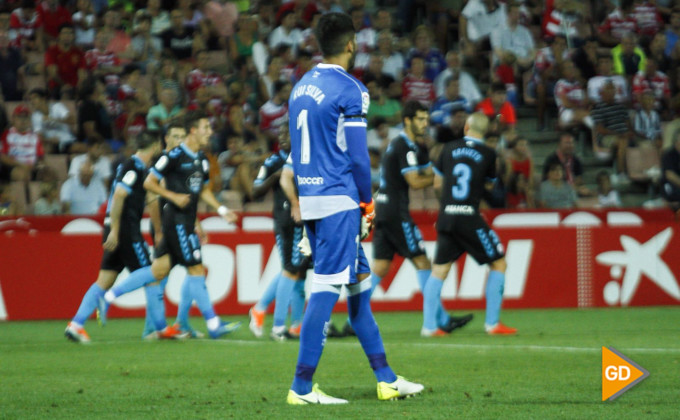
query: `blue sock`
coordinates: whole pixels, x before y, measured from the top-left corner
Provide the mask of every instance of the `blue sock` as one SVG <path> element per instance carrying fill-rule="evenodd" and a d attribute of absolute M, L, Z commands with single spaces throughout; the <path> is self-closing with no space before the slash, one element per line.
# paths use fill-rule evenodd
<path fill-rule="evenodd" d="M 417 270 L 417 274 L 418 282 L 420 289 L 421 292 L 424 292 L 427 281 L 431 274 L 431 270 L 429 269 L 423 269 L 421 270 Z"/>
<path fill-rule="evenodd" d="M 441 298 L 440 298 L 443 281 L 433 276 L 430 276 L 426 284 L 423 294 L 424 294 L 423 305 L 423 312 L 424 320 L 423 327 L 429 330 L 433 330 L 437 329 L 437 309 L 441 304 Z"/>
<path fill-rule="evenodd" d="M 105 292 L 100 286 L 95 283 L 93 283 L 84 295 L 76 314 L 72 320 L 73 321 L 83 326 L 89 317 L 94 311 L 97 307 L 98 299 L 103 296 Z"/>
<path fill-rule="evenodd" d="M 373 272 L 371 275 L 371 280 L 370 278 L 371 284 L 371 295 L 372 295 L 375 289 L 380 283 L 382 281 L 382 277 L 380 277 Z"/>
<path fill-rule="evenodd" d="M 147 300 L 147 306 L 146 311 L 147 315 L 147 319 L 150 319 L 152 323 L 152 327 L 151 331 L 162 331 L 167 325 L 165 317 L 165 304 L 163 298 L 163 290 L 160 284 L 150 284 L 145 287 L 145 291 Z"/>
<path fill-rule="evenodd" d="M 504 289 L 505 274 L 498 271 L 490 271 L 487 279 L 486 292 L 486 315 L 485 324 L 491 326 L 496 324 L 499 322 L 503 291 Z"/>
<path fill-rule="evenodd" d="M 297 280 L 295 284 L 293 292 L 291 295 L 290 308 L 291 306 L 291 324 L 293 325 L 301 323 L 303 316 L 304 312 L 305 300 L 305 281 L 301 280 Z"/>
<path fill-rule="evenodd" d="M 126 293 L 128 293 L 144 286 L 149 283 L 156 281 L 151 271 L 151 266 L 146 266 L 135 271 L 113 288 L 111 289 L 116 298 Z"/>
<path fill-rule="evenodd" d="M 291 389 L 299 395 L 309 394 L 312 388 L 312 379 L 322 353 L 326 340 L 326 327 L 329 321 L 333 308 L 339 297 L 339 288 L 322 285 L 323 291 L 312 292 L 302 323 L 299 352 L 295 375 Z"/>
<path fill-rule="evenodd" d="M 273 327 L 284 326 L 288 312 L 289 305 L 291 301 L 291 294 L 295 286 L 296 281 L 282 274 L 279 280 L 276 292 L 276 300 L 273 321 Z"/>
<path fill-rule="evenodd" d="M 348 310 L 351 323 L 373 370 L 378 382 L 386 382 L 390 383 L 394 382 L 397 378 L 387 362 L 384 348 L 381 336 L 370 307 L 371 290 L 368 288 L 372 285 L 367 283 L 364 287 L 363 282 L 348 287 Z"/>
<path fill-rule="evenodd" d="M 210 300 L 205 282 L 206 278 L 205 276 L 187 276 L 186 280 L 189 284 L 190 291 L 192 298 L 196 301 L 197 305 L 205 320 L 213 319 L 216 315 L 213 306 Z"/>
<path fill-rule="evenodd" d="M 150 333 L 155 331 L 158 329 L 156 323 L 153 316 L 151 308 L 148 303 L 152 297 L 151 291 L 148 288 L 148 284 L 145 288 L 145 292 L 147 301 L 147 308 L 145 316 L 145 324 L 144 328 L 143 337 Z M 158 320 L 162 312 L 163 324 L 164 329 L 167 324 L 165 318 L 165 305 L 163 299 L 164 290 L 168 280 L 168 277 L 166 277 L 159 283 L 160 291 L 155 293 L 160 293 L 160 297 L 161 301 L 163 301 L 160 307 L 162 311 L 156 315 Z"/>
<path fill-rule="evenodd" d="M 176 319 L 176 323 L 178 323 L 182 329 L 189 329 L 189 313 L 193 300 L 190 287 L 188 274 L 183 281 L 180 292 L 180 297 L 178 305 L 178 310 Z"/>
<path fill-rule="evenodd" d="M 275 299 L 279 281 L 283 277 L 283 273 L 279 273 L 270 283 L 258 302 L 256 303 L 255 308 L 258 311 L 266 311 L 271 302 Z"/>

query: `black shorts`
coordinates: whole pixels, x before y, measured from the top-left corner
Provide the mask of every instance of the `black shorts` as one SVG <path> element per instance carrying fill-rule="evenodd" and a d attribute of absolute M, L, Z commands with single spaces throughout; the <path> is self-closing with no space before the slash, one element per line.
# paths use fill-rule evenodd
<path fill-rule="evenodd" d="M 392 222 L 384 221 L 379 221 L 376 224 L 373 234 L 373 259 L 392 260 L 395 253 L 399 254 L 405 258 L 411 259 L 426 254 L 423 239 L 420 231 L 416 225 L 411 221 Z"/>
<path fill-rule="evenodd" d="M 492 262 L 504 257 L 504 249 L 497 234 L 490 228 L 480 215 L 472 216 L 458 216 L 452 230 L 438 230 L 435 254 L 433 264 L 444 264 L 455 261 L 465 252 L 472 256 L 480 265 Z"/>
<path fill-rule="evenodd" d="M 159 244 L 156 246 L 154 254 L 155 258 L 159 258 L 169 253 L 172 266 L 178 264 L 189 267 L 202 264 L 201 248 L 198 236 L 194 231 L 195 226 L 194 223 L 188 224 L 173 224 L 170 222 L 163 221 L 163 237 Z"/>
<path fill-rule="evenodd" d="M 141 235 L 136 238 L 131 238 L 124 236 L 120 237 L 117 248 L 112 252 L 104 251 L 100 266 L 100 270 L 109 270 L 117 272 L 121 272 L 126 266 L 130 272 L 151 264 L 148 247 L 147 243 L 143 239 Z M 103 242 L 105 242 L 110 232 L 110 227 L 104 227 Z"/>
<path fill-rule="evenodd" d="M 285 223 L 275 222 L 275 237 L 283 269 L 291 273 L 303 275 L 309 265 L 309 258 L 303 256 L 298 247 L 298 243 L 302 240 L 303 234 L 303 225 L 296 225 L 293 223 Z"/>

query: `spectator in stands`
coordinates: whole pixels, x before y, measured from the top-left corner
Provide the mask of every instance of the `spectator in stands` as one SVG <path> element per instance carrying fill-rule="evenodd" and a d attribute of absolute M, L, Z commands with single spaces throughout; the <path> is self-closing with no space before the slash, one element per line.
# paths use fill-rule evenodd
<path fill-rule="evenodd" d="M 662 175 L 661 182 L 662 190 L 661 188 L 662 197 L 677 211 L 680 207 L 680 129 L 674 133 L 672 145 L 662 154 L 661 163 Z"/>
<path fill-rule="evenodd" d="M 403 75 L 405 64 L 404 59 L 401 53 L 395 49 L 395 42 L 393 33 L 388 28 L 379 32 L 377 36 L 377 48 L 376 52 L 382 57 L 383 66 L 382 73 L 387 74 L 397 81 L 401 81 Z"/>
<path fill-rule="evenodd" d="M 84 81 L 80 91 L 80 97 L 81 101 L 78 110 L 78 129 L 77 142 L 73 144 L 72 149 L 75 147 L 80 150 L 83 150 L 82 144 L 104 143 L 113 141 L 111 119 L 106 109 L 106 99 L 104 85 L 102 82 L 94 78 L 89 78 Z"/>
<path fill-rule="evenodd" d="M 680 56 L 678 46 L 678 41 L 680 38 L 680 8 L 675 8 L 671 11 L 669 23 L 666 27 L 665 36 L 666 34 L 666 46 L 664 51 L 666 56 L 677 60 Z"/>
<path fill-rule="evenodd" d="M 493 53 L 493 64 L 508 62 L 515 63 L 515 75 L 521 74 L 532 67 L 536 52 L 533 38 L 530 32 L 527 28 L 520 24 L 520 5 L 517 3 L 510 3 L 507 7 L 507 24 L 494 29 L 490 37 L 490 41 Z"/>
<path fill-rule="evenodd" d="M 615 102 L 615 95 L 616 89 L 613 83 L 609 82 L 604 84 L 601 94 L 602 101 L 595 103 L 591 112 L 591 116 L 594 123 L 594 138 L 593 149 L 596 157 L 605 160 L 615 157 L 617 176 L 625 183 L 625 165 L 626 151 L 630 143 L 634 138 L 634 133 L 631 126 L 628 111 L 623 105 Z"/>
<path fill-rule="evenodd" d="M 146 116 L 147 126 L 149 130 L 159 131 L 165 128 L 171 121 L 173 119 L 184 114 L 184 109 L 177 104 L 176 93 L 174 89 L 168 88 L 163 88 L 159 94 L 159 103 L 150 108 Z"/>
<path fill-rule="evenodd" d="M 107 49 L 109 41 L 107 33 L 99 32 L 95 35 L 94 48 L 85 52 L 85 65 L 89 74 L 95 77 L 104 79 L 106 81 L 107 89 L 113 94 L 116 90 L 119 83 L 119 75 L 123 69 L 120 59 L 116 53 Z"/>
<path fill-rule="evenodd" d="M 606 18 L 598 30 L 598 39 L 603 46 L 610 47 L 614 47 L 620 43 L 625 33 L 638 33 L 638 27 L 637 22 L 633 14 L 633 0 L 621 0 L 619 7 L 615 8 Z"/>
<path fill-rule="evenodd" d="M 468 101 L 471 107 L 473 107 L 484 98 L 483 97 L 477 85 L 475 78 L 462 69 L 459 52 L 453 50 L 449 50 L 446 55 L 447 68 L 441 72 L 434 82 L 436 95 L 438 97 L 443 96 L 446 92 L 446 81 L 451 77 L 457 77 L 459 81 L 460 94 Z"/>
<path fill-rule="evenodd" d="M 37 13 L 38 13 L 43 24 L 44 38 L 44 42 L 48 43 L 58 37 L 59 33 L 59 28 L 64 24 L 72 24 L 72 17 L 70 12 L 65 7 L 60 4 L 59 0 L 42 0 L 36 8 Z"/>
<path fill-rule="evenodd" d="M 583 45 L 576 49 L 572 56 L 572 58 L 581 76 L 585 80 L 589 80 L 597 75 L 598 69 L 598 43 L 597 39 L 593 37 L 590 37 L 585 40 Z"/>
<path fill-rule="evenodd" d="M 14 47 L 10 46 L 9 39 L 7 32 L 0 30 L 0 93 L 5 101 L 20 101 L 22 98 L 22 88 L 24 84 L 24 71 L 22 54 L 20 50 Z"/>
<path fill-rule="evenodd" d="M 657 65 L 657 69 L 665 74 L 672 70 L 672 61 L 669 56 L 665 55 L 666 40 L 666 36 L 663 32 L 658 32 L 652 39 L 649 45 L 647 57 L 649 61 L 650 57 L 651 58 L 655 59 Z"/>
<path fill-rule="evenodd" d="M 612 74 L 612 60 L 610 56 L 604 55 L 597 58 L 598 67 L 598 72 L 596 76 L 589 79 L 587 85 L 588 100 L 593 103 L 602 101 L 601 95 L 602 89 L 606 83 L 612 82 L 615 87 L 615 101 L 626 106 L 630 103 L 628 85 L 624 76 Z"/>
<path fill-rule="evenodd" d="M 76 11 L 72 16 L 72 22 L 74 26 L 75 36 L 75 45 L 83 50 L 88 50 L 94 46 L 96 16 L 93 11 L 93 6 L 91 0 L 77 0 L 76 5 Z"/>
<path fill-rule="evenodd" d="M 260 77 L 260 89 L 261 97 L 266 101 L 273 97 L 274 83 L 279 80 L 282 80 L 281 73 L 284 63 L 283 58 L 272 54 L 268 59 L 267 72 Z"/>
<path fill-rule="evenodd" d="M 620 44 L 612 49 L 612 54 L 614 70 L 614 74 L 619 74 L 624 76 L 630 84 L 634 75 L 639 71 L 644 71 L 646 61 L 646 57 L 643 51 L 637 44 L 637 38 L 635 34 L 631 32 L 626 32 L 623 36 Z"/>
<path fill-rule="evenodd" d="M 516 180 L 516 194 L 523 193 L 523 199 L 528 207 L 534 207 L 534 199 L 533 195 L 534 183 L 535 178 L 532 158 L 528 140 L 520 136 L 511 146 L 505 158 L 505 167 L 504 182 L 510 188 L 513 177 L 517 178 L 517 175 L 521 175 L 522 179 Z"/>
<path fill-rule="evenodd" d="M 44 182 L 40 184 L 40 198 L 38 198 L 34 204 L 33 213 L 36 215 L 58 215 L 63 213 L 63 206 L 59 199 L 59 190 L 57 182 Z"/>
<path fill-rule="evenodd" d="M 466 112 L 471 113 L 472 109 L 467 99 L 460 95 L 460 83 L 458 78 L 450 77 L 446 83 L 446 93 L 435 101 L 430 111 L 430 125 L 438 126 L 449 123 L 451 113 L 454 109 L 461 108 L 465 110 Z"/>
<path fill-rule="evenodd" d="M 436 135 L 436 141 L 442 144 L 451 141 L 463 138 L 465 122 L 470 113 L 465 108 L 459 107 L 455 107 L 451 109 L 449 118 L 447 123 L 438 127 Z M 436 159 L 431 159 L 432 161 L 436 161 Z"/>
<path fill-rule="evenodd" d="M 55 175 L 45 166 L 44 159 L 45 153 L 41 137 L 31 129 L 31 110 L 25 105 L 21 104 L 16 107 L 12 113 L 13 125 L 2 133 L 0 140 L 0 162 L 3 167 L 11 168 L 10 178 L 14 181 L 24 181 L 50 179 Z"/>
<path fill-rule="evenodd" d="M 420 25 L 415 30 L 413 35 L 414 39 L 414 46 L 408 53 L 406 66 L 410 67 L 412 59 L 417 56 L 422 57 L 425 62 L 425 77 L 433 82 L 439 74 L 445 69 L 447 65 L 444 57 L 438 48 L 432 47 L 432 35 L 430 29 L 424 25 Z"/>
<path fill-rule="evenodd" d="M 650 41 L 664 26 L 664 21 L 656 6 L 653 2 L 646 0 L 634 0 L 634 6 L 632 16 L 636 21 L 638 29 L 638 34 L 640 35 L 642 45 L 648 45 Z"/>
<path fill-rule="evenodd" d="M 16 216 L 21 214 L 21 209 L 22 205 L 18 203 L 16 198 L 13 193 L 10 185 L 5 182 L 0 182 L 0 217 Z"/>
<path fill-rule="evenodd" d="M 158 67 L 161 54 L 163 51 L 163 44 L 160 38 L 151 34 L 151 17 L 147 14 L 143 14 L 138 17 L 135 27 L 134 35 L 131 41 L 132 55 L 132 61 L 141 68 L 144 74 L 154 74 Z"/>
<path fill-rule="evenodd" d="M 415 56 L 411 58 L 410 72 L 402 79 L 402 104 L 412 100 L 417 101 L 428 108 L 430 107 L 436 98 L 434 88 L 432 81 L 425 76 L 425 60 L 419 56 Z"/>
<path fill-rule="evenodd" d="M 559 111 L 559 127 L 563 129 L 580 125 L 583 125 L 589 128 L 593 127 L 592 119 L 589 114 L 588 98 L 578 77 L 577 71 L 572 61 L 564 61 L 562 64 L 562 78 L 557 81 L 554 93 L 555 101 Z"/>
<path fill-rule="evenodd" d="M 153 36 L 160 37 L 162 33 L 171 27 L 170 14 L 165 10 L 161 8 L 161 0 L 148 0 L 146 8 L 138 10 L 136 16 L 138 17 L 147 13 L 151 18 L 151 26 L 150 31 Z"/>
<path fill-rule="evenodd" d="M 401 121 L 401 115 L 402 107 L 399 101 L 392 99 L 387 96 L 385 91 L 388 87 L 386 78 L 376 78 L 372 76 L 368 76 L 364 78 L 364 83 L 369 90 L 369 94 L 371 99 L 367 114 L 367 118 L 369 122 L 369 127 L 373 128 L 371 124 L 372 120 L 377 117 L 381 117 L 385 119 L 388 125 L 393 126 L 398 125 Z"/>
<path fill-rule="evenodd" d="M 461 50 L 466 58 L 471 60 L 473 67 L 479 69 L 490 68 L 484 63 L 483 54 L 491 49 L 489 38 L 494 29 L 505 26 L 507 21 L 506 10 L 506 5 L 496 0 L 469 0 L 461 12 L 458 29 L 459 29 L 459 42 Z"/>
<path fill-rule="evenodd" d="M 11 12 L 10 19 L 9 39 L 13 46 L 20 49 L 42 51 L 45 46 L 43 38 L 43 23 L 38 12 L 36 10 L 36 0 L 22 0 L 19 7 Z"/>
<path fill-rule="evenodd" d="M 528 204 L 528 196 L 531 190 L 528 186 L 527 180 L 523 174 L 518 172 L 512 172 L 507 182 L 506 203 L 508 209 L 520 209 L 533 208 L 534 206 Z"/>
<path fill-rule="evenodd" d="M 651 91 L 654 95 L 655 101 L 655 109 L 660 112 L 663 118 L 668 120 L 668 111 L 670 108 L 670 86 L 668 76 L 657 70 L 657 64 L 654 58 L 648 56 L 646 66 L 644 71 L 639 71 L 633 79 L 632 88 L 632 93 L 635 106 L 639 107 L 641 100 L 642 94 L 647 91 Z"/>
<path fill-rule="evenodd" d="M 370 124 L 373 128 L 369 129 L 367 133 L 367 143 L 369 150 L 372 149 L 378 150 L 381 155 L 387 148 L 390 142 L 399 135 L 399 129 L 389 124 L 385 118 L 380 116 L 378 116 L 370 120 Z"/>
<path fill-rule="evenodd" d="M 202 48 L 201 42 L 201 38 L 194 36 L 194 29 L 189 27 L 184 27 L 184 16 L 181 10 L 175 9 L 170 12 L 171 27 L 164 31 L 160 36 L 163 41 L 164 51 L 174 57 L 177 61 L 190 60 L 193 56 L 194 52 Z"/>
<path fill-rule="evenodd" d="M 160 97 L 160 92 L 165 89 L 169 89 L 175 91 L 175 96 L 176 104 L 179 105 L 183 104 L 185 96 L 184 92 L 183 85 L 179 78 L 177 66 L 175 60 L 171 57 L 167 57 L 167 56 L 161 59 L 160 71 L 155 82 L 155 89 L 156 97 Z"/>
<path fill-rule="evenodd" d="M 48 48 L 45 54 L 45 65 L 47 76 L 48 86 L 50 97 L 57 99 L 62 98 L 67 99 L 71 99 L 75 98 L 75 90 L 86 77 L 86 69 L 84 57 L 84 52 L 74 45 L 74 27 L 68 23 L 61 26 L 57 43 Z"/>
<path fill-rule="evenodd" d="M 583 176 L 583 166 L 580 159 L 575 154 L 575 143 L 573 135 L 567 132 L 560 133 L 557 148 L 555 152 L 547 157 L 544 161 L 542 179 L 546 180 L 548 176 L 548 170 L 552 164 L 557 163 L 562 166 L 562 176 L 569 185 L 573 186 L 580 196 L 592 196 L 592 192 L 584 185 Z"/>
<path fill-rule="evenodd" d="M 542 22 L 543 38 L 551 38 L 557 36 L 564 36 L 570 48 L 579 44 L 581 40 L 592 35 L 589 24 L 582 18 L 588 15 L 587 5 L 577 0 L 555 0 L 553 1 L 547 0 Z"/>
<path fill-rule="evenodd" d="M 621 207 L 622 205 L 618 192 L 612 186 L 609 173 L 603 170 L 596 174 L 598 207 Z"/>
<path fill-rule="evenodd" d="M 113 125 L 115 138 L 127 145 L 133 139 L 147 128 L 146 119 L 148 108 L 143 101 L 141 101 L 135 96 L 128 96 L 122 100 L 122 112 L 116 119 Z"/>
<path fill-rule="evenodd" d="M 298 47 L 303 42 L 302 33 L 299 29 L 295 27 L 296 23 L 296 18 L 295 13 L 291 10 L 285 10 L 280 17 L 280 25 L 272 31 L 269 37 L 269 47 L 272 51 L 276 49 L 282 44 L 290 46 L 295 53 Z"/>
<path fill-rule="evenodd" d="M 52 146 L 53 150 L 59 153 L 65 153 L 69 150 L 70 146 L 75 140 L 75 136 L 70 128 L 76 125 L 76 117 L 63 102 L 56 101 L 49 105 L 47 93 L 44 89 L 36 88 L 29 91 L 29 98 L 31 106 L 33 110 L 31 118 L 33 130 L 42 136 L 46 145 Z"/>
<path fill-rule="evenodd" d="M 215 139 L 216 143 L 213 149 L 216 153 L 221 153 L 227 150 L 227 139 L 234 137 L 238 137 L 243 139 L 244 147 L 247 151 L 257 155 L 264 155 L 268 148 L 264 138 L 257 136 L 252 126 L 245 116 L 244 107 L 237 104 L 233 104 L 228 108 L 227 122 L 223 131 L 218 134 Z"/>
<path fill-rule="evenodd" d="M 355 7 L 351 7 L 347 12 L 351 17 L 357 32 L 356 37 L 356 45 L 357 51 L 354 64 L 355 69 L 367 67 L 370 59 L 370 55 L 376 47 L 376 31 L 370 26 L 364 24 L 364 18 L 365 16 L 363 8 Z"/>
<path fill-rule="evenodd" d="M 196 3 L 191 0 L 179 0 L 177 3 L 177 8 L 182 11 L 184 18 L 184 26 L 194 28 L 192 29 L 198 30 L 201 24 L 204 17 L 200 10 L 197 9 L 193 3 Z"/>
<path fill-rule="evenodd" d="M 105 154 L 107 147 L 105 143 L 100 142 L 96 142 L 89 145 L 86 153 L 74 156 L 71 161 L 69 168 L 68 175 L 70 177 L 77 177 L 81 167 L 88 161 L 92 166 L 92 176 L 94 180 L 100 183 L 104 186 L 107 186 L 112 176 L 112 167 L 110 159 Z"/>
<path fill-rule="evenodd" d="M 561 67 L 563 62 L 568 58 L 569 54 L 567 47 L 566 38 L 562 36 L 556 36 L 547 47 L 540 49 L 535 60 L 533 75 L 526 89 L 525 102 L 530 103 L 535 103 L 537 107 L 538 125 L 539 130 L 544 129 L 545 123 L 545 111 L 548 97 L 553 97 L 554 93 L 555 85 L 561 76 Z"/>
<path fill-rule="evenodd" d="M 659 114 L 655 109 L 655 97 L 652 91 L 648 91 L 643 92 L 640 102 L 641 108 L 636 113 L 634 119 L 634 129 L 635 133 L 640 139 L 649 141 L 660 149 L 662 142 L 662 136 L 661 119 Z"/>
<path fill-rule="evenodd" d="M 118 55 L 122 58 L 127 60 L 131 58 L 130 46 L 131 42 L 131 38 L 124 29 L 124 26 L 121 20 L 122 18 L 119 8 L 111 7 L 104 14 L 102 21 L 102 26 L 98 29 L 98 33 L 100 32 L 106 34 L 109 41 L 106 47 L 106 49 L 111 51 Z"/>
<path fill-rule="evenodd" d="M 517 121 L 516 113 L 512 104 L 507 100 L 506 87 L 503 83 L 497 82 L 492 84 L 489 90 L 489 96 L 477 105 L 476 110 L 485 114 L 490 120 L 489 131 L 502 134 L 506 139 L 510 141 L 514 140 L 515 128 Z"/>
<path fill-rule="evenodd" d="M 80 167 L 76 176 L 72 176 L 67 179 L 61 187 L 60 198 L 66 213 L 82 215 L 91 215 L 96 214 L 100 206 L 106 201 L 107 197 L 106 189 L 102 183 L 98 182 L 93 179 L 94 171 L 93 164 L 87 159 Z"/>
<path fill-rule="evenodd" d="M 547 169 L 547 179 L 541 183 L 539 190 L 539 202 L 541 208 L 548 208 L 567 209 L 572 208 L 576 205 L 577 196 L 576 192 L 570 184 L 564 181 L 563 166 L 559 163 L 551 163 Z"/>
<path fill-rule="evenodd" d="M 270 150 L 278 150 L 278 137 L 279 129 L 283 124 L 288 122 L 288 99 L 290 95 L 292 87 L 290 83 L 286 81 L 276 81 L 274 84 L 274 96 L 262 106 L 259 111 L 259 129 L 261 134 L 265 137 L 268 146 Z"/>
<path fill-rule="evenodd" d="M 236 26 L 236 31 L 232 37 L 229 37 L 229 54 L 232 61 L 236 61 L 240 57 L 251 57 L 253 54 L 253 45 L 258 41 L 257 28 L 257 20 L 247 14 L 239 14 Z"/>
<path fill-rule="evenodd" d="M 224 188 L 238 192 L 245 201 L 249 201 L 253 199 L 252 185 L 256 175 L 255 173 L 257 166 L 262 162 L 261 158 L 245 152 L 243 141 L 241 137 L 234 135 L 226 139 L 227 150 L 219 155 L 218 160 L 221 170 L 221 176 Z"/>
<path fill-rule="evenodd" d="M 187 74 L 185 86 L 187 92 L 190 100 L 194 100 L 196 91 L 199 87 L 203 87 L 207 89 L 208 93 L 211 98 L 219 98 L 223 100 L 228 99 L 227 90 L 222 78 L 218 73 L 209 69 L 209 54 L 207 50 L 198 50 L 194 56 L 194 60 L 197 66 Z"/>

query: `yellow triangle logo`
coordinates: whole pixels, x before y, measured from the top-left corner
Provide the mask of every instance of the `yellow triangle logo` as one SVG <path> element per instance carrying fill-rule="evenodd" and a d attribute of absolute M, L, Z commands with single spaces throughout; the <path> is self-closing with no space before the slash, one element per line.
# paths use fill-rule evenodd
<path fill-rule="evenodd" d="M 649 376 L 649 372 L 628 358 L 612 347 L 602 347 L 602 401 L 608 400 L 612 401 L 644 379 Z"/>

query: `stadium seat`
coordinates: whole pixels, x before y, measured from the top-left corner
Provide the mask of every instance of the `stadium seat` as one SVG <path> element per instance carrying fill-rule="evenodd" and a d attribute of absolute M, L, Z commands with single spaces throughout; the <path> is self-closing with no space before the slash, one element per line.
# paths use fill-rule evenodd
<path fill-rule="evenodd" d="M 629 178 L 633 181 L 638 182 L 653 182 L 659 179 L 660 173 L 660 159 L 658 150 L 652 146 L 639 146 L 641 147 L 628 148 L 626 152 L 626 165 Z"/>
<path fill-rule="evenodd" d="M 597 197 L 581 197 L 576 200 L 576 208 L 595 208 L 599 207 L 599 201 Z"/>
<path fill-rule="evenodd" d="M 68 156 L 59 154 L 45 154 L 45 164 L 49 167 L 54 170 L 60 183 L 64 181 L 68 178 Z"/>

